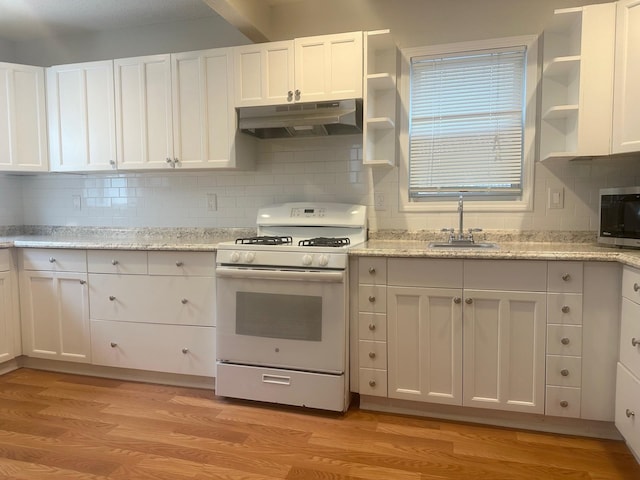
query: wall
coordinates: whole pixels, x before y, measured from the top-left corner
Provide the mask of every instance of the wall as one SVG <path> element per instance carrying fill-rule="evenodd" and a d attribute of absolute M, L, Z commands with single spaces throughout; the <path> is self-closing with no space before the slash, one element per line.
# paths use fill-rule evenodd
<path fill-rule="evenodd" d="M 15 44 L 11 42 L 4 40 L 0 39 L 0 62 L 16 63 L 15 54 Z"/>
<path fill-rule="evenodd" d="M 23 216 L 22 191 L 21 177 L 0 174 L 0 226 L 17 226 L 23 224 Z"/>

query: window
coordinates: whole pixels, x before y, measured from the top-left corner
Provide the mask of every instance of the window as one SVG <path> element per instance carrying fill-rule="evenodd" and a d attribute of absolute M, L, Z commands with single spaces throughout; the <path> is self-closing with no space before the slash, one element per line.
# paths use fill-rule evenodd
<path fill-rule="evenodd" d="M 534 38 L 519 38 L 403 50 L 403 97 L 406 115 L 401 137 L 403 152 L 401 187 L 405 209 L 433 209 L 462 192 L 487 210 L 503 209 L 522 210 L 530 207 L 535 123 L 535 107 L 534 94 L 537 76 L 537 55 Z"/>

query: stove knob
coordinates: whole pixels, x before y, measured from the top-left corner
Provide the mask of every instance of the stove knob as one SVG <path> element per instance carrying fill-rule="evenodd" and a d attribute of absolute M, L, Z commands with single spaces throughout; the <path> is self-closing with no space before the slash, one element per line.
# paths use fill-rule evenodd
<path fill-rule="evenodd" d="M 234 252 L 231 253 L 230 258 L 231 262 L 236 263 L 240 260 L 240 255 L 239 253 L 234 251 Z"/>
<path fill-rule="evenodd" d="M 304 266 L 308 266 L 312 264 L 312 256 L 308 254 L 304 254 L 302 258 L 302 263 Z"/>
<path fill-rule="evenodd" d="M 329 256 L 327 255 L 320 255 L 319 260 L 319 265 L 325 267 L 323 266 L 327 266 L 329 262 Z"/>
<path fill-rule="evenodd" d="M 255 252 L 247 252 L 244 257 L 244 261 L 247 263 L 251 263 L 254 261 L 255 257 Z"/>

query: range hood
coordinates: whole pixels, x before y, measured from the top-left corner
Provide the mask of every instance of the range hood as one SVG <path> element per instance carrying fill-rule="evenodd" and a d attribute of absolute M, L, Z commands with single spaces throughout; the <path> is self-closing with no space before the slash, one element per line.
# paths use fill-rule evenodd
<path fill-rule="evenodd" d="M 282 105 L 238 108 L 238 127 L 241 132 L 263 139 L 276 138 L 301 137 L 358 134 L 362 132 L 362 99 L 352 99 L 348 100 L 307 103 L 298 103 L 290 105 Z"/>

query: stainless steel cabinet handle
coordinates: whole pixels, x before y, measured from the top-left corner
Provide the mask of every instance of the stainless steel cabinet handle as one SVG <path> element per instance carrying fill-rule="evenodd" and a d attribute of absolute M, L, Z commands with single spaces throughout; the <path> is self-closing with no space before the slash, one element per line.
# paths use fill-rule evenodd
<path fill-rule="evenodd" d="M 371 380 L 368 382 L 370 387 L 374 387 L 376 386 L 376 382 L 375 380 Z"/>
<path fill-rule="evenodd" d="M 462 300 L 460 297 L 455 297 L 454 296 L 453 301 L 455 304 L 460 304 Z"/>
<path fill-rule="evenodd" d="M 569 407 L 567 406 L 569 405 L 568 401 L 567 401 L 564 400 L 560 402 L 560 406 L 563 408 Z"/>
<path fill-rule="evenodd" d="M 376 326 L 374 324 L 370 324 L 369 323 L 368 328 L 370 331 L 374 331 L 376 330 Z"/>
<path fill-rule="evenodd" d="M 571 279 L 571 275 L 568 273 L 563 273 L 561 277 L 563 281 L 569 281 Z"/>
<path fill-rule="evenodd" d="M 110 301 L 114 301 L 116 298 L 115 296 L 111 295 L 110 294 L 109 299 Z"/>
<path fill-rule="evenodd" d="M 563 345 L 569 345 L 570 343 L 570 339 L 568 337 L 564 337 L 560 340 Z"/>
<path fill-rule="evenodd" d="M 51 263 L 55 263 L 56 261 L 57 260 L 53 257 L 50 257 L 48 261 Z"/>
<path fill-rule="evenodd" d="M 368 298 L 369 302 L 373 303 L 374 302 L 376 301 L 376 297 L 374 296 L 369 296 Z"/>
<path fill-rule="evenodd" d="M 570 373 L 568 369 L 562 369 L 560 372 L 561 375 L 565 377 L 569 376 L 569 372 Z"/>
<path fill-rule="evenodd" d="M 185 264 L 181 261 L 177 261 L 176 264 L 177 267 L 181 267 Z"/>
<path fill-rule="evenodd" d="M 376 273 L 376 269 L 375 268 L 371 266 L 368 270 L 369 274 L 373 274 L 372 275 Z"/>
<path fill-rule="evenodd" d="M 634 291 L 637 292 L 640 290 L 640 285 L 638 283 L 634 283 L 633 288 Z"/>
<path fill-rule="evenodd" d="M 640 340 L 639 340 L 634 337 L 633 339 L 632 337 L 631 343 L 633 347 L 636 347 L 640 345 Z"/>
<path fill-rule="evenodd" d="M 183 354 L 185 354 L 189 353 L 189 349 L 185 347 L 183 348 L 181 349 L 183 350 L 181 350 Z"/>
<path fill-rule="evenodd" d="M 570 309 L 570 307 L 566 305 L 562 307 L 561 310 L 564 313 L 569 313 Z"/>
<path fill-rule="evenodd" d="M 368 356 L 370 357 L 368 358 L 375 359 L 376 357 L 376 353 L 374 352 L 369 352 Z"/>
<path fill-rule="evenodd" d="M 182 298 L 184 299 L 181 299 L 181 303 L 183 304 L 187 304 L 188 302 L 188 300 L 186 298 Z"/>
<path fill-rule="evenodd" d="M 466 304 L 471 304 L 473 303 L 473 299 L 471 298 L 466 298 L 465 301 Z"/>
<path fill-rule="evenodd" d="M 114 348 L 118 346 L 119 345 L 115 342 L 110 342 L 111 349 L 112 348 Z"/>
<path fill-rule="evenodd" d="M 118 260 L 114 259 L 111 262 L 112 265 L 114 266 L 119 264 Z"/>
<path fill-rule="evenodd" d="M 629 409 L 626 409 L 625 414 L 627 418 L 630 418 L 635 417 L 635 412 Z"/>

